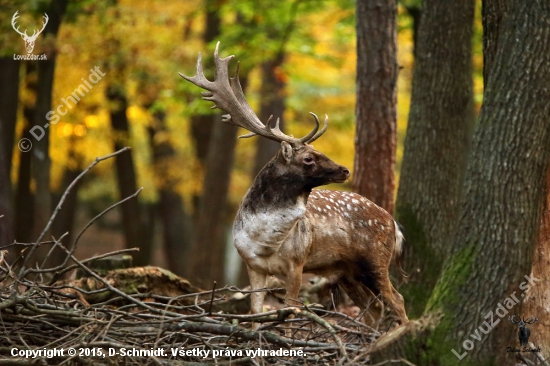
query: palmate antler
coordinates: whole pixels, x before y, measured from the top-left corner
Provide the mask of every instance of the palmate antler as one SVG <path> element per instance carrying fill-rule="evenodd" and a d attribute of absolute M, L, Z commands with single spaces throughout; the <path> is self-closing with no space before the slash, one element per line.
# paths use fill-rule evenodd
<path fill-rule="evenodd" d="M 216 46 L 214 56 L 216 68 L 215 77 L 214 81 L 209 81 L 205 76 L 203 71 L 201 54 L 199 53 L 197 64 L 197 71 L 195 76 L 191 77 L 179 73 L 180 76 L 194 84 L 208 91 L 202 93 L 203 99 L 215 102 L 213 108 L 218 108 L 229 114 L 221 116 L 223 121 L 245 128 L 252 133 L 239 137 L 246 138 L 258 135 L 265 137 L 278 142 L 284 141 L 296 147 L 304 144 L 313 142 L 318 138 L 327 130 L 328 124 L 328 116 L 325 116 L 323 128 L 319 130 L 320 124 L 318 117 L 312 112 L 316 125 L 310 133 L 301 138 L 297 138 L 284 134 L 279 127 L 279 118 L 276 122 L 275 127 L 271 127 L 272 115 L 265 124 L 261 122 L 248 103 L 244 95 L 238 76 L 238 64 L 235 76 L 230 78 L 228 74 L 228 66 L 230 61 L 234 56 L 232 55 L 224 58 L 220 58 L 218 53 L 219 45 L 219 41 Z"/>

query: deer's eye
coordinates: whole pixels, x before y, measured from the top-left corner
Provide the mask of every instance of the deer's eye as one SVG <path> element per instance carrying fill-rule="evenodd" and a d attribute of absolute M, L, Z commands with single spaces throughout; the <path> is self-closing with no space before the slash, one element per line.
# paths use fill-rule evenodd
<path fill-rule="evenodd" d="M 308 156 L 309 157 L 305 157 L 304 159 L 304 163 L 308 165 L 310 165 L 314 163 L 314 159 L 313 158 Z"/>

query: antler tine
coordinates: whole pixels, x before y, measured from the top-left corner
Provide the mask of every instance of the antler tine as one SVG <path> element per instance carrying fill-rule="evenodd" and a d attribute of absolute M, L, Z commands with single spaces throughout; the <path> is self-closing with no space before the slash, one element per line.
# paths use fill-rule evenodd
<path fill-rule="evenodd" d="M 196 66 L 196 75 L 192 77 L 187 76 L 181 73 L 178 73 L 181 77 L 190 82 L 200 87 L 208 90 L 208 89 L 212 83 L 208 80 L 206 78 L 203 71 L 202 62 L 202 57 L 201 53 L 199 53 Z M 203 92 L 203 97 L 208 96 L 205 94 L 213 94 L 210 92 Z"/>
<path fill-rule="evenodd" d="M 307 139 L 306 143 L 311 143 L 318 139 L 319 137 L 325 133 L 328 127 L 328 115 L 325 114 L 325 118 L 323 127 L 308 140 Z M 319 126 L 319 122 L 318 118 L 314 113 L 310 112 L 314 117 L 316 120 L 317 126 Z"/>
<path fill-rule="evenodd" d="M 520 322 L 515 320 L 515 316 L 514 314 L 511 316 L 509 316 L 508 320 L 514 324 L 518 324 L 516 323 Z M 521 321 L 521 318 L 520 319 Z"/>
<path fill-rule="evenodd" d="M 239 138 L 248 138 L 253 137 L 258 135 L 259 134 L 255 132 L 251 132 L 251 133 L 244 135 L 239 136 Z M 273 120 L 273 115 L 271 115 L 266 123 L 266 127 L 270 125 L 271 123 L 272 118 Z M 277 128 L 279 125 L 279 119 L 277 119 Z"/>
<path fill-rule="evenodd" d="M 303 143 L 307 143 L 317 132 L 320 126 L 320 123 L 318 118 L 314 113 L 310 112 L 314 118 L 316 124 L 312 131 L 305 136 L 299 139 Z"/>

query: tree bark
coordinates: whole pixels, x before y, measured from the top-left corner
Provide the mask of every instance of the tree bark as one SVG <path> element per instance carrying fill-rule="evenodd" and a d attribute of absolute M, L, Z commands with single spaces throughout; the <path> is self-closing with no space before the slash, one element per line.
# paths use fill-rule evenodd
<path fill-rule="evenodd" d="M 465 177 L 464 191 L 456 230 L 450 242 L 452 250 L 426 308 L 426 314 L 438 314 L 439 320 L 424 339 L 417 338 L 410 332 L 405 332 L 411 343 L 406 354 L 399 354 L 414 363 L 422 357 L 440 365 L 508 364 L 513 356 L 505 347 L 517 345 L 517 328 L 506 324 L 506 317 L 520 310 L 514 298 L 521 300 L 525 295 L 526 289 L 545 285 L 532 279 L 530 284 L 526 278 L 531 270 L 537 231 L 540 224 L 540 206 L 544 196 L 544 184 L 550 161 L 550 111 L 548 82 L 550 78 L 550 59 L 549 44 L 543 40 L 550 39 L 550 6 L 543 2 L 510 0 L 510 11 L 498 33 L 498 46 L 485 90 L 484 102 L 479 122 L 475 132 Z M 490 315 L 504 324 L 491 330 Z M 376 349 L 373 354 L 373 362 L 378 360 Z M 463 357 L 462 362 L 452 351 Z M 421 357 L 418 349 L 425 350 Z M 489 330 L 486 335 L 481 329 Z"/>
<path fill-rule="evenodd" d="M 508 13 L 509 0 L 492 0 L 490 1 L 482 1 L 482 12 L 483 34 L 483 59 L 484 57 L 483 68 L 484 84 L 487 85 L 489 81 L 489 75 L 493 68 L 493 64 L 496 57 L 496 53 L 499 45 L 499 36 L 501 33 L 505 18 Z"/>
<path fill-rule="evenodd" d="M 550 270 L 550 169 L 547 170 L 545 188 L 543 196 L 543 204 L 537 241 L 535 248 L 532 267 L 530 277 L 539 279 L 543 285 L 534 287 L 525 295 L 522 313 L 526 318 L 533 316 L 538 317 L 538 322 L 531 326 L 531 336 L 530 341 L 537 345 L 546 345 L 550 337 L 550 311 L 547 306 L 550 302 Z M 544 349 L 546 358 L 550 353 L 550 349 Z"/>
<path fill-rule="evenodd" d="M 13 60 L 8 57 L 0 57 L 0 86 L 0 195 L 0 217 L 0 238 L 0 246 L 4 246 L 14 241 L 14 225 L 15 219 L 14 215 L 11 177 L 12 155 L 14 143 L 19 91 L 19 74 L 20 62 Z"/>
<path fill-rule="evenodd" d="M 409 316 L 416 317 L 422 313 L 440 272 L 448 247 L 449 237 L 456 221 L 470 137 L 474 121 L 472 91 L 471 43 L 474 14 L 474 0 L 462 0 L 450 2 L 439 0 L 427 0 L 423 2 L 422 21 L 419 30 L 412 89 L 411 104 L 396 207 L 396 218 L 404 227 L 408 244 L 405 248 L 405 270 L 409 275 L 408 282 L 399 289 L 405 298 Z"/>
<path fill-rule="evenodd" d="M 353 183 L 355 191 L 392 213 L 394 208 L 395 181 L 394 176 L 396 141 L 396 125 L 397 117 L 396 106 L 397 92 L 396 29 L 397 1 L 371 0 L 356 2 L 357 33 L 357 78 L 356 125 L 354 175 Z"/>

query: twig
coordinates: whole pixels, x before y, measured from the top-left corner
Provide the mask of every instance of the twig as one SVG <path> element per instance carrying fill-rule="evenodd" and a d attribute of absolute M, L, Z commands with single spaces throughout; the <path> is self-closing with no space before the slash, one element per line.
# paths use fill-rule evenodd
<path fill-rule="evenodd" d="M 130 149 L 130 147 L 124 147 L 124 148 L 103 157 L 97 157 L 82 173 L 78 175 L 68 187 L 65 191 L 61 198 L 45 228 L 39 236 L 35 243 L 35 246 L 33 246 L 23 262 L 20 270 L 18 275 L 21 279 L 26 268 L 25 265 L 28 260 L 32 255 L 35 249 L 39 244 L 50 229 L 52 224 L 56 217 L 60 209 L 66 198 L 74 186 L 79 182 L 82 177 L 96 165 L 100 162 L 107 159 L 111 158 L 124 152 Z"/>
<path fill-rule="evenodd" d="M 210 302 L 209 310 L 208 312 L 210 317 L 212 314 L 212 307 L 214 300 L 214 296 L 217 283 L 215 280 L 213 283 L 212 294 Z"/>

